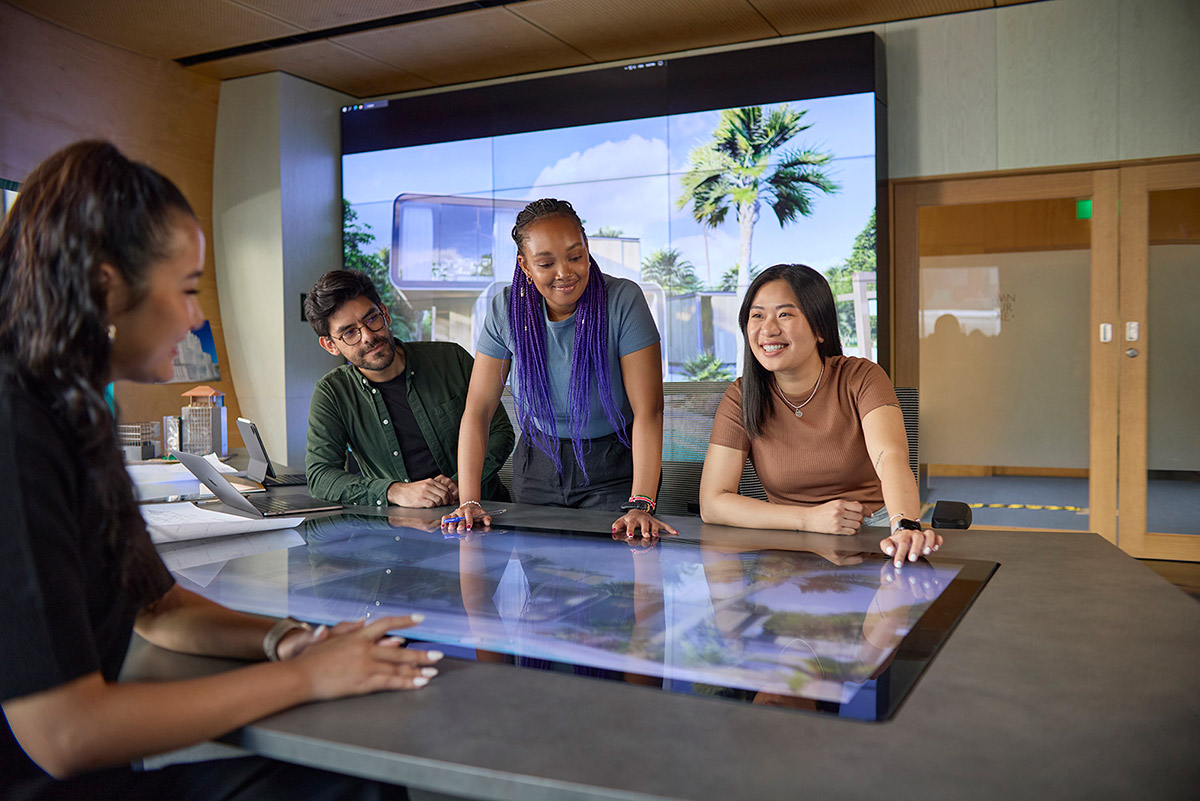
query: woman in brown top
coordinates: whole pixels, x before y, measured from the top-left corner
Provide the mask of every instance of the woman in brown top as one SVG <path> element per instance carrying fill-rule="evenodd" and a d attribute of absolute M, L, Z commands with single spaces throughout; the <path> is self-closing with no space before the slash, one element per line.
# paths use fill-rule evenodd
<path fill-rule="evenodd" d="M 896 394 L 885 372 L 870 360 L 843 356 L 832 293 L 822 274 L 804 265 L 776 265 L 762 272 L 749 287 L 738 315 L 745 342 L 745 373 L 727 391 L 717 413 L 704 466 L 700 490 L 701 515 L 706 522 L 745 527 L 782 528 L 845 535 L 855 534 L 862 525 L 890 523 L 891 534 L 879 544 L 898 566 L 939 549 L 943 538 L 919 526 L 919 493 L 909 466 L 907 440 Z M 747 455 L 751 460 L 771 502 L 764 502 L 738 495 L 738 484 Z"/>

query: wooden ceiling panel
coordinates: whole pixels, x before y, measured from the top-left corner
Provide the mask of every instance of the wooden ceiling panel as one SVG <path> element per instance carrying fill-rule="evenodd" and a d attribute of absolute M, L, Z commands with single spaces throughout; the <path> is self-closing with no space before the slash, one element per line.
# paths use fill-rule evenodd
<path fill-rule="evenodd" d="M 47 21 L 97 40 L 144 55 L 170 59 L 299 33 L 301 29 L 227 0 L 108 0 L 7 0 L 11 4 Z"/>
<path fill-rule="evenodd" d="M 994 7 L 993 0 L 860 0 L 854 3 L 841 0 L 806 0 L 800 3 L 793 0 L 754 0 L 756 8 L 785 36 L 812 32 L 833 30 L 850 27 L 974 10 Z"/>
<path fill-rule="evenodd" d="M 509 12 L 526 20 L 599 62 L 672 52 L 694 48 L 777 37 L 779 33 L 755 8 L 748 0 L 531 0 L 508 7 Z"/>
<path fill-rule="evenodd" d="M 781 36 L 861 26 L 1042 0 L 525 0 L 500 6 L 473 10 L 299 44 L 287 44 L 192 66 L 194 72 L 223 79 L 281 70 L 361 98 L 587 64 L 657 55 L 710 46 L 776 39 Z M 59 26 L 142 55 L 172 60 L 406 14 L 465 4 L 459 0 L 6 0 L 9 4 Z"/>
<path fill-rule="evenodd" d="M 342 45 L 416 75 L 437 85 L 445 85 L 554 69 L 588 63 L 590 58 L 500 7 L 338 37 L 334 40 Z"/>
<path fill-rule="evenodd" d="M 433 84 L 421 78 L 329 41 L 318 41 L 273 50 L 257 52 L 199 64 L 189 68 L 195 72 L 222 80 L 232 78 L 277 71 L 285 72 L 357 97 L 361 97 L 427 88 Z"/>
<path fill-rule="evenodd" d="M 328 0 L 238 0 L 243 4 L 310 31 L 323 29 L 428 10 L 457 4 L 462 0 L 339 0 L 335 3 Z"/>

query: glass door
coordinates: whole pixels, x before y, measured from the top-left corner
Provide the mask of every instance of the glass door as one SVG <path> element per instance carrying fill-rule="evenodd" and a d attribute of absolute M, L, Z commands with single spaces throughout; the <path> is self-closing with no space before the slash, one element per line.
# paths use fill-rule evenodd
<path fill-rule="evenodd" d="M 957 499 L 972 504 L 977 527 L 1090 530 L 1116 541 L 1116 344 L 1100 335 L 1116 325 L 1116 170 L 962 180 L 897 186 L 895 203 L 896 283 L 895 382 L 920 387 L 920 455 L 927 472 L 926 499 Z"/>
<path fill-rule="evenodd" d="M 1197 353 L 1200 328 L 1200 161 L 1121 168 L 1120 273 L 1121 354 L 1120 363 L 1120 508 L 1118 544 L 1130 554 L 1145 558 L 1200 561 L 1200 357 Z"/>

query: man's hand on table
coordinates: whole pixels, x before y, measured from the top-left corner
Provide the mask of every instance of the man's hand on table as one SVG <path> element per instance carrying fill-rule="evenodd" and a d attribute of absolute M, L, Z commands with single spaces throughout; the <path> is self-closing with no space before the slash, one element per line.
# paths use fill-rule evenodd
<path fill-rule="evenodd" d="M 415 482 L 394 482 L 387 489 L 387 500 L 390 505 L 414 508 L 428 508 L 448 505 L 458 501 L 458 486 L 453 480 L 443 475 Z"/>

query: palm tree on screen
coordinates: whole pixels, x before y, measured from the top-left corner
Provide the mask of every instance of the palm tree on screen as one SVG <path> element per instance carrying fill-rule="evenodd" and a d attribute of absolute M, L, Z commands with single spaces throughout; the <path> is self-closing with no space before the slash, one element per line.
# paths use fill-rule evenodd
<path fill-rule="evenodd" d="M 711 141 L 692 149 L 689 170 L 681 177 L 683 191 L 676 204 L 681 209 L 691 203 L 693 218 L 708 228 L 715 228 L 724 223 L 730 209 L 734 209 L 739 231 L 738 291 L 743 291 L 749 284 L 753 232 L 763 203 L 768 203 L 781 226 L 812 213 L 815 193 L 834 194 L 841 188 L 825 171 L 833 156 L 813 148 L 802 148 L 780 151 L 793 137 L 812 126 L 801 123 L 806 110 L 795 110 L 784 104 L 764 115 L 762 106 L 723 110 Z"/>
<path fill-rule="evenodd" d="M 677 248 L 659 248 L 643 261 L 641 268 L 641 277 L 643 281 L 656 283 L 669 295 L 679 295 L 697 291 L 701 288 L 701 283 L 695 273 L 695 268 Z"/>

